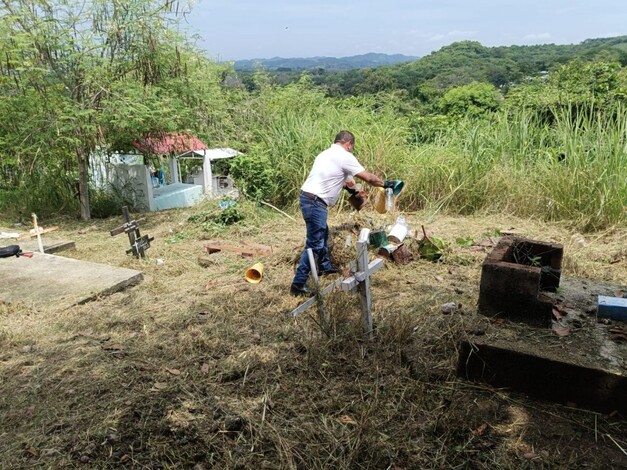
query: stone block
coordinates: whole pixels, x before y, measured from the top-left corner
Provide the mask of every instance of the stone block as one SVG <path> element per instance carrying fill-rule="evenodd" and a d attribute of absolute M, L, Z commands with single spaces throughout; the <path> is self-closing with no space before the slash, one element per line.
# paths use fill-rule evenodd
<path fill-rule="evenodd" d="M 582 407 L 604 413 L 618 412 L 627 418 L 627 377 L 619 372 L 608 370 L 602 366 L 603 360 L 596 364 L 582 362 L 577 356 L 564 355 L 559 358 L 552 358 L 545 355 L 538 349 L 532 350 L 528 347 L 523 351 L 510 343 L 486 339 L 472 342 L 462 341 L 459 354 L 458 375 L 466 379 L 484 382 L 496 387 L 511 389 L 528 395 L 534 398 Z"/>
<path fill-rule="evenodd" d="M 543 291 L 554 292 L 559 285 L 563 249 L 561 245 L 545 243 L 516 237 L 517 238 L 503 238 L 486 258 L 482 266 L 478 312 L 488 316 L 499 316 L 536 326 L 550 326 L 552 307 L 552 301 L 541 293 Z"/>

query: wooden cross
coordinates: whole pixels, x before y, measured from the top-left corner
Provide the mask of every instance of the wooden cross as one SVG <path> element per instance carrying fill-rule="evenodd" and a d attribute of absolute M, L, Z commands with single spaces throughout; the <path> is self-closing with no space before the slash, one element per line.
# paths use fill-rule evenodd
<path fill-rule="evenodd" d="M 138 224 L 146 219 L 132 220 L 131 221 L 127 205 L 122 208 L 125 224 L 110 231 L 111 237 L 123 233 L 127 233 L 128 235 L 131 248 L 125 251 L 128 254 L 132 253 L 136 258 L 145 257 L 145 252 L 150 246 L 150 242 L 154 240 L 154 237 L 150 237 L 147 235 L 141 236 Z"/>
<path fill-rule="evenodd" d="M 373 335 L 372 314 L 372 306 L 370 290 L 370 275 L 375 273 L 384 266 L 384 261 L 380 258 L 369 262 L 368 255 L 368 242 L 370 230 L 365 227 L 360 233 L 357 243 L 357 259 L 351 263 L 352 275 L 346 278 L 339 278 L 321 290 L 312 249 L 307 249 L 311 269 L 311 273 L 316 289 L 316 295 L 307 300 L 291 312 L 293 317 L 298 316 L 314 304 L 318 304 L 318 315 L 322 327 L 326 331 L 328 320 L 324 306 L 323 298 L 339 286 L 345 291 L 352 291 L 356 289 L 360 295 L 362 311 L 361 321 L 364 332 L 371 339 Z"/>

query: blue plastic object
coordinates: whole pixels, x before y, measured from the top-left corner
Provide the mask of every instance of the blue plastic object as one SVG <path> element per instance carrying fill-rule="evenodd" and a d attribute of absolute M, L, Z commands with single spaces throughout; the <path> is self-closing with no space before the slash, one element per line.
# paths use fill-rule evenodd
<path fill-rule="evenodd" d="M 229 207 L 234 206 L 236 205 L 236 201 L 232 200 L 224 200 L 219 202 L 219 206 L 221 209 L 225 209 Z"/>
<path fill-rule="evenodd" d="M 597 312 L 597 316 L 622 321 L 627 321 L 627 298 L 611 297 L 598 295 Z"/>

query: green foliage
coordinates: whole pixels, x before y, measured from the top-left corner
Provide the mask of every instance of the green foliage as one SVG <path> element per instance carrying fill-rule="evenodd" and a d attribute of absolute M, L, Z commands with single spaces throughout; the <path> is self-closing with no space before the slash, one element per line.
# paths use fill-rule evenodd
<path fill-rule="evenodd" d="M 463 247 L 468 247 L 473 245 L 474 241 L 472 237 L 471 236 L 468 236 L 464 237 L 460 237 L 456 238 L 455 243 Z"/>
<path fill-rule="evenodd" d="M 620 106 L 604 112 L 575 112 L 567 109 L 555 112 L 555 123 L 550 126 L 522 109 L 481 121 L 462 120 L 447 134 L 440 139 L 439 145 L 458 149 L 466 165 L 453 167 L 451 177 L 454 182 L 454 192 L 445 202 L 446 206 L 465 213 L 488 209 L 509 211 L 525 216 L 539 216 L 546 219 L 571 221 L 587 230 L 597 229 L 624 220 L 624 205 L 627 198 L 627 180 L 622 175 L 627 174 L 627 112 Z"/>
<path fill-rule="evenodd" d="M 290 78 L 289 83 L 280 87 L 272 74 L 258 70 L 250 79 L 248 92 L 235 78 L 230 67 L 211 63 L 183 41 L 168 24 L 168 9 L 156 0 L 130 0 L 126 2 L 92 2 L 79 16 L 69 2 L 56 0 L 35 10 L 25 8 L 27 0 L 6 0 L 0 8 L 0 93 L 0 210 L 21 214 L 77 212 L 77 181 L 85 183 L 87 154 L 97 145 L 123 150 L 143 132 L 190 130 L 212 146 L 230 146 L 245 153 L 232 160 L 231 173 L 245 196 L 284 206 L 293 204 L 316 155 L 330 145 L 335 134 L 345 128 L 357 136 L 356 155 L 368 170 L 388 179 L 400 178 L 406 182 L 401 203 L 409 210 L 425 208 L 467 213 L 495 210 L 554 220 L 566 220 L 588 230 L 625 221 L 624 205 L 627 199 L 626 110 L 627 83 L 625 37 L 591 41 L 574 46 L 543 46 L 488 48 L 470 41 L 453 44 L 414 63 L 334 74 L 320 70 Z M 210 231 L 241 220 L 242 207 L 234 206 L 195 215 L 190 221 Z M 93 215 L 119 214 L 119 196 L 91 191 Z M 15 7 L 15 15 L 6 15 L 8 6 Z M 254 210 L 245 213 L 247 220 L 254 219 Z M 33 20 L 16 24 L 16 18 Z M 578 55 L 580 62 L 567 62 Z"/>
<path fill-rule="evenodd" d="M 203 231 L 210 232 L 219 231 L 228 226 L 236 223 L 245 219 L 245 215 L 237 206 L 233 205 L 220 210 L 209 215 L 202 224 Z"/>
<path fill-rule="evenodd" d="M 219 232 L 225 227 L 232 225 L 245 219 L 247 215 L 239 206 L 237 201 L 229 198 L 224 198 L 216 205 L 214 201 L 211 201 L 211 206 L 209 210 L 203 210 L 188 217 L 187 221 L 195 225 L 200 225 L 205 232 Z"/>
<path fill-rule="evenodd" d="M 183 242 L 187 240 L 187 236 L 185 234 L 181 233 L 177 233 L 165 239 L 165 244 L 168 245 L 177 244 Z"/>
<path fill-rule="evenodd" d="M 208 215 L 205 211 L 190 215 L 187 220 L 188 222 L 195 223 L 199 223 L 204 221 L 207 220 Z"/>
<path fill-rule="evenodd" d="M 132 201 L 127 201 L 124 197 L 112 190 L 90 188 L 90 204 L 92 217 L 99 218 L 107 218 L 112 216 L 121 214 L 123 205 L 132 207 Z"/>
<path fill-rule="evenodd" d="M 576 45 L 559 45 L 551 44 L 531 46 L 485 47 L 475 41 L 464 41 L 453 43 L 413 62 L 390 65 L 369 69 L 352 70 L 341 73 L 329 73 L 316 75 L 316 83 L 328 89 L 330 94 L 335 96 L 357 95 L 361 93 L 377 93 L 384 90 L 404 89 L 423 103 L 430 100 L 428 89 L 445 90 L 474 82 L 490 83 L 504 92 L 511 86 L 532 77 L 536 77 L 561 64 L 565 64 L 578 58 L 586 63 L 602 61 L 627 65 L 627 35 L 614 38 L 588 40 Z"/>
<path fill-rule="evenodd" d="M 214 220 L 215 222 L 225 226 L 234 224 L 244 219 L 244 215 L 240 211 L 235 205 L 230 205 L 217 214 Z"/>
<path fill-rule="evenodd" d="M 437 261 L 441 260 L 448 245 L 439 237 L 432 235 L 433 236 L 426 237 L 421 240 L 419 244 L 419 250 L 421 257 L 429 261 Z"/>
<path fill-rule="evenodd" d="M 583 113 L 597 109 L 601 110 L 610 108 L 620 103 L 627 104 L 627 70 L 616 63 L 601 62 L 587 63 L 579 61 L 574 62 L 559 66 L 549 74 L 547 79 L 535 79 L 524 84 L 513 87 L 507 97 L 506 105 L 511 108 L 525 107 L 533 111 L 540 118 L 549 124 L 553 124 L 557 114 L 564 110 L 568 110 Z"/>
<path fill-rule="evenodd" d="M 247 197 L 252 199 L 271 200 L 274 196 L 278 189 L 277 180 L 277 173 L 270 159 L 264 153 L 263 149 L 254 149 L 249 153 L 238 156 L 232 160 L 230 171 L 232 176 L 241 192 Z"/>
<path fill-rule="evenodd" d="M 32 172 L 25 175 L 15 175 L 14 183 L 9 179 L 2 182 L 0 188 L 4 189 L 0 195 L 0 212 L 8 216 L 18 219 L 30 219 L 30 213 L 35 212 L 42 217 L 74 212 L 78 209 L 77 186 L 76 173 L 68 172 L 65 166 L 65 162 L 52 162 L 46 166 L 42 163 L 33 167 Z M 4 171 L 13 170 L 11 166 L 6 165 Z"/>
<path fill-rule="evenodd" d="M 417 101 L 418 105 L 428 113 L 436 111 L 439 101 L 443 95 L 444 91 L 434 86 L 433 84 L 425 82 L 415 86 L 412 91 L 412 95 Z"/>
<path fill-rule="evenodd" d="M 490 228 L 492 229 L 488 229 L 483 232 L 483 236 L 486 237 L 490 238 L 493 237 L 501 237 L 502 235 L 501 230 L 498 228 Z"/>
<path fill-rule="evenodd" d="M 444 95 L 440 101 L 440 108 L 444 114 L 460 117 L 466 115 L 473 116 L 478 116 L 484 113 L 498 110 L 500 99 L 500 93 L 490 84 L 474 82 L 469 84 L 449 89 Z"/>
<path fill-rule="evenodd" d="M 33 166 L 42 164 L 42 172 L 50 172 L 50 168 L 61 167 L 74 174 L 79 182 L 81 216 L 90 217 L 87 168 L 89 154 L 99 145 L 125 150 L 130 142 L 148 131 L 179 130 L 194 127 L 213 130 L 225 107 L 215 100 L 223 75 L 221 67 L 209 67 L 206 59 L 192 50 L 171 26 L 182 11 L 177 3 L 154 0 L 130 0 L 123 2 L 69 2 L 61 0 L 33 4 L 31 0 L 5 0 L 0 7 L 0 54 L 3 58 L 0 73 L 0 91 L 5 99 L 0 107 L 4 119 L 0 123 L 0 155 L 10 156 L 1 162 L 13 187 L 32 186 L 40 178 L 52 180 L 52 175 L 34 175 Z M 196 106 L 197 110 L 190 112 L 189 106 Z M 33 209 L 22 204 L 21 210 Z M 48 203 L 44 198 L 39 205 Z"/>
<path fill-rule="evenodd" d="M 365 76 L 363 81 L 356 86 L 354 90 L 356 94 L 361 94 L 370 93 L 374 94 L 386 91 L 394 90 L 397 86 L 396 79 L 384 70 L 380 69 L 371 69 L 365 71 Z"/>
<path fill-rule="evenodd" d="M 337 72 L 337 67 L 329 66 L 321 67 L 310 59 L 305 59 L 310 63 L 282 66 L 279 72 L 269 59 L 267 77 L 280 85 L 295 82 L 306 68 L 317 84 L 324 87 L 329 95 L 336 97 L 403 89 L 422 101 L 418 88 L 427 87 L 443 91 L 449 88 L 468 84 L 474 81 L 491 84 L 505 92 L 512 85 L 544 73 L 558 65 L 567 63 L 578 58 L 585 62 L 616 62 L 627 66 L 627 35 L 613 38 L 590 39 L 575 45 L 561 45 L 549 44 L 529 46 L 486 47 L 475 41 L 461 41 L 443 47 L 439 50 L 417 60 L 392 64 L 382 64 L 374 68 L 364 68 L 363 64 L 357 69 Z M 251 81 L 245 74 L 244 80 Z"/>
<path fill-rule="evenodd" d="M 417 113 L 411 116 L 410 123 L 411 129 L 413 133 L 415 142 L 423 144 L 426 143 L 433 143 L 438 141 L 439 137 L 447 132 L 451 125 L 453 120 L 452 116 L 442 115 L 432 115 L 424 116 Z"/>

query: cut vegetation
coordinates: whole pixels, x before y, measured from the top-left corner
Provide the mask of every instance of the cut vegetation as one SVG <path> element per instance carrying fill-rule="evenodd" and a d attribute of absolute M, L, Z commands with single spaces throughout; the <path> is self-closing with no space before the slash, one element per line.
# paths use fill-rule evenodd
<path fill-rule="evenodd" d="M 85 303 L 44 301 L 37 286 L 0 306 L 0 468 L 370 469 L 627 468 L 627 422 L 621 412 L 593 413 L 570 403 L 535 402 L 514 391 L 463 380 L 456 375 L 460 346 L 472 349 L 472 338 L 490 339 L 490 330 L 476 326 L 481 263 L 502 234 L 564 245 L 562 275 L 619 285 L 613 296 L 623 298 L 627 289 L 627 37 L 588 40 L 579 45 L 488 48 L 473 42 L 456 43 L 411 63 L 332 74 L 320 69 L 305 73 L 236 72 L 231 64 L 215 64 L 180 33 L 176 21 L 185 18 L 181 2 L 150 0 L 80 2 L 4 0 L 0 4 L 0 219 L 3 234 L 18 231 L 27 237 L 33 212 L 43 227 L 59 226 L 53 236 L 74 242 L 76 249 L 59 255 L 144 272 L 141 284 Z M 331 325 L 322 333 L 314 307 L 294 319 L 290 314 L 300 303 L 288 294 L 294 268 L 302 252 L 305 228 L 295 203 L 314 158 L 342 128 L 356 134 L 355 156 L 372 173 L 406 182 L 398 207 L 412 231 L 371 280 L 374 325 L 373 340 L 364 339 L 358 299 L 351 293 L 333 292 L 324 298 Z M 127 254 L 130 238 L 110 235 L 122 222 L 122 208 L 135 202 L 112 184 L 96 187 L 89 162 L 96 153 L 106 160 L 128 153 L 139 138 L 185 132 L 196 136 L 212 148 L 233 148 L 242 153 L 218 164 L 220 173 L 234 178 L 240 198 L 203 201 L 192 208 L 142 214 L 141 233 L 154 238 L 140 260 Z M 357 214 L 343 197 L 331 214 L 333 262 L 345 268 L 355 257 L 355 242 L 361 228 L 379 229 L 397 220 L 367 207 Z M 146 185 L 170 182 L 177 166 L 166 167 L 167 155 L 149 153 L 136 160 Z M 552 339 L 546 344 L 556 358 L 579 332 L 568 325 L 542 331 Z M 624 351 L 625 330 L 618 325 L 605 325 L 615 351 Z M 245 281 L 245 272 L 257 264 L 256 271 L 255 284 Z M 555 318 L 569 315 L 564 305 L 553 310 Z M 612 357 L 623 374 L 625 359 Z M 493 327 L 501 320 L 481 316 Z M 422 232 L 431 242 L 418 243 Z"/>
<path fill-rule="evenodd" d="M 330 337 L 320 333 L 314 308 L 293 320 L 289 313 L 300 301 L 287 294 L 304 234 L 304 223 L 296 223 L 268 208 L 245 203 L 238 205 L 244 219 L 229 226 L 204 225 L 196 215 L 219 213 L 217 202 L 195 208 L 149 215 L 143 227 L 156 237 L 146 260 L 126 256 L 127 239 L 109 236 L 109 230 L 119 224 L 119 217 L 88 224 L 56 219 L 59 235 L 76 240 L 77 251 L 64 253 L 75 258 L 143 270 L 146 279 L 139 286 L 60 312 L 54 305 L 33 309 L 17 303 L 0 307 L 0 415 L 0 467 L 11 468 L 88 466 L 94 468 L 132 467 L 143 468 L 400 468 L 619 468 L 627 464 L 626 422 L 616 415 L 604 415 L 570 407 L 529 400 L 524 396 L 455 377 L 459 343 L 480 333 L 469 328 L 475 318 L 481 263 L 501 230 L 564 244 L 564 275 L 622 283 L 627 279 L 627 233 L 623 227 L 575 237 L 565 226 L 506 216 L 454 217 L 421 212 L 405 214 L 412 229 L 423 225 L 447 243 L 446 255 L 437 263 L 419 259 L 401 266 L 390 262 L 372 278 L 375 341 L 363 340 L 358 297 L 340 292 L 328 296 L 327 308 L 332 324 Z M 360 226 L 387 224 L 387 218 L 367 209 L 362 213 L 342 212 L 331 217 L 334 259 L 343 265 L 356 255 L 345 239 L 355 240 Z M 207 239 L 228 241 L 231 245 L 272 245 L 272 251 L 251 260 L 229 250 L 206 254 Z M 263 280 L 257 284 L 246 283 L 244 273 L 256 260 L 264 263 Z M 442 312 L 441 305 L 452 302 L 459 306 L 451 313 Z M 197 263 L 199 255 L 208 260 L 208 268 Z"/>

